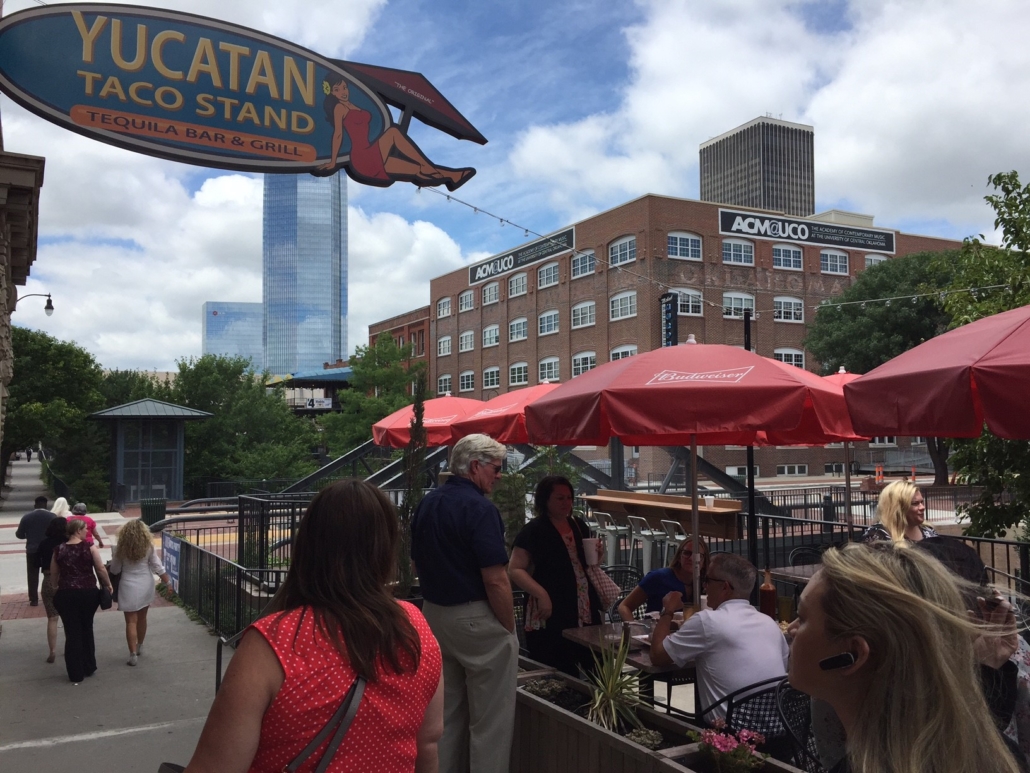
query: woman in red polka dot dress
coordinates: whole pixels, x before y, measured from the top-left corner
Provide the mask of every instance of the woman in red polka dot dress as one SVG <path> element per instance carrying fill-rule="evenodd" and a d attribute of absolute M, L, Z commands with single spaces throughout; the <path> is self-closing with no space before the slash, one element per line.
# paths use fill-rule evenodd
<path fill-rule="evenodd" d="M 437 742 L 443 731 L 443 697 L 440 649 L 419 609 L 393 599 L 387 585 L 394 575 L 399 528 L 395 510 L 387 497 L 375 487 L 360 481 L 341 481 L 317 494 L 300 524 L 287 577 L 270 606 L 272 613 L 256 622 L 239 643 L 186 773 L 278 773 L 306 747 L 335 713 L 358 674 L 368 682 L 354 719 L 327 772 L 363 771 L 437 773 Z M 298 773 L 314 772 L 329 739 L 300 766 Z"/>

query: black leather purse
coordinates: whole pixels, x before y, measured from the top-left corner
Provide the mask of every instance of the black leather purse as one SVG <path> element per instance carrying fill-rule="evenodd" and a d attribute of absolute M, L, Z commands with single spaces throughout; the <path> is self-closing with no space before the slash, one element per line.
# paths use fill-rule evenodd
<path fill-rule="evenodd" d="M 101 587 L 100 592 L 99 602 L 101 610 L 106 610 L 111 609 L 113 604 L 112 595 L 105 587 Z"/>

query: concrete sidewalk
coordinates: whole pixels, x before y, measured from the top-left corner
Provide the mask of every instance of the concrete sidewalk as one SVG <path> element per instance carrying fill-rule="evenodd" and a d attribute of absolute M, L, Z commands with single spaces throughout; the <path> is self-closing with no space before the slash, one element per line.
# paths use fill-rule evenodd
<path fill-rule="evenodd" d="M 63 662 L 63 631 L 59 635 L 57 663 L 46 664 L 45 621 L 36 619 L 6 620 L 0 638 L 0 769 L 6 773 L 115 773 L 156 773 L 161 761 L 187 763 L 195 747 L 214 696 L 216 640 L 204 625 L 190 621 L 181 609 L 174 607 L 150 609 L 148 634 L 137 667 L 128 667 L 123 616 L 116 611 L 98 612 L 94 621 L 98 667 L 97 674 L 76 686 L 69 682 Z M 233 650 L 225 649 L 226 664 Z"/>

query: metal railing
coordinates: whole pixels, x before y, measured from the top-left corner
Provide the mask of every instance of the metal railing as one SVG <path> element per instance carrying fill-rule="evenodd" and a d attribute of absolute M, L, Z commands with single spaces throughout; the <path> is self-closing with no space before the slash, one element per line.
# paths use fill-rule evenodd
<path fill-rule="evenodd" d="M 240 496 L 239 501 L 237 527 L 237 547 L 236 560 L 241 565 L 263 569 L 276 566 L 288 566 L 293 535 L 314 494 L 310 491 L 256 496 Z M 280 550 L 272 551 L 272 546 L 281 546 Z"/>

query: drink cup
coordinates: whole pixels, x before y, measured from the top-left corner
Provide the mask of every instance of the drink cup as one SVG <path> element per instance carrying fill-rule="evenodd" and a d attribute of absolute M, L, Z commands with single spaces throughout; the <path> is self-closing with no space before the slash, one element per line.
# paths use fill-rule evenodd
<path fill-rule="evenodd" d="M 592 566 L 598 564 L 598 554 L 597 550 L 598 540 L 597 538 L 584 538 L 582 542 L 586 564 Z"/>
<path fill-rule="evenodd" d="M 701 595 L 699 601 L 700 599 L 700 610 L 704 610 L 708 609 L 707 595 Z"/>
<path fill-rule="evenodd" d="M 715 500 L 714 496 L 705 496 L 704 501 L 705 507 L 709 508 L 713 508 L 715 504 Z"/>

